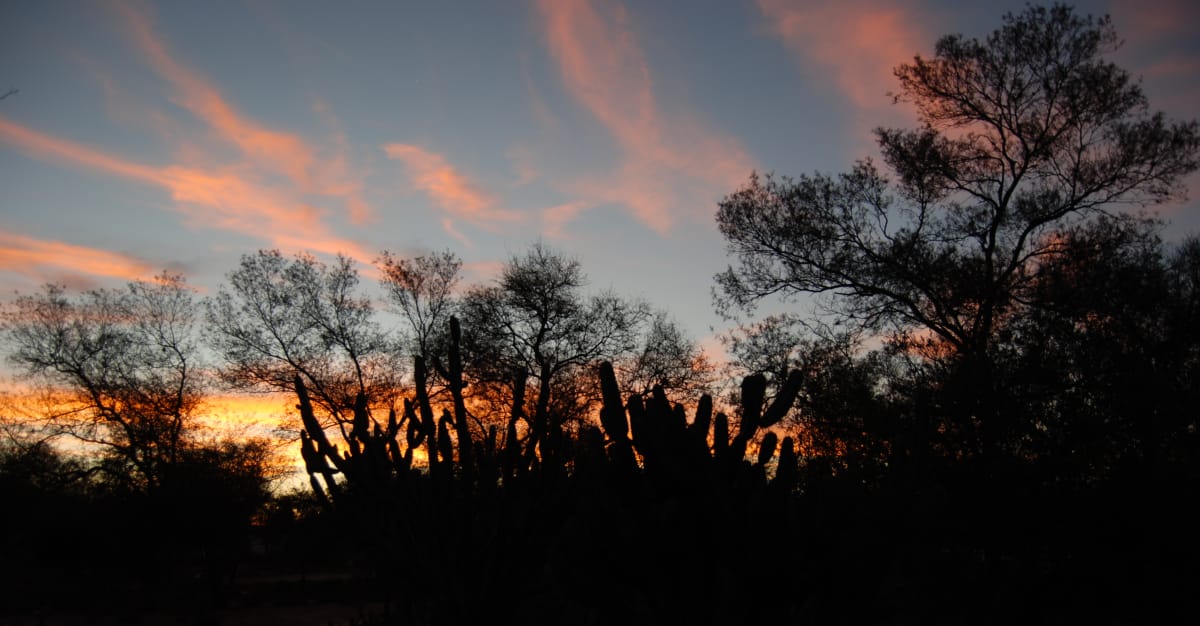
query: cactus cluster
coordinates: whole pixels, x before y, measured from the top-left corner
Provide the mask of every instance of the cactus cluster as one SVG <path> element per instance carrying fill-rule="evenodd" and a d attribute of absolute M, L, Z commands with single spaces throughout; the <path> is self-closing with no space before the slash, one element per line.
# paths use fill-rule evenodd
<path fill-rule="evenodd" d="M 776 556 L 755 547 L 765 516 L 785 524 L 797 474 L 794 441 L 766 429 L 780 420 L 795 400 L 799 379 L 794 377 L 764 410 L 766 381 L 760 376 L 745 379 L 737 432 L 731 436 L 729 416 L 716 412 L 711 397 L 702 398 L 689 422 L 684 406 L 671 404 L 662 389 L 622 398 L 611 363 L 598 367 L 602 401 L 598 425 L 569 432 L 541 409 L 531 418 L 524 414 L 524 372 L 515 372 L 513 407 L 502 438 L 495 425 L 476 438 L 468 427 L 457 321 L 451 321 L 447 363 L 432 363 L 450 391 L 453 407 L 436 416 L 424 382 L 426 363 L 416 358 L 415 395 L 381 425 L 369 413 L 367 399 L 359 396 L 344 450 L 330 443 L 313 412 L 303 382 L 296 380 L 303 455 L 314 493 L 344 526 L 367 572 L 398 623 L 464 623 L 507 612 L 533 622 L 559 622 L 566 613 L 573 620 L 625 621 L 645 612 L 665 620 L 703 596 L 726 598 L 719 615 L 733 615 L 751 593 L 760 593 L 765 585 L 742 580 L 744 568 L 767 568 Z M 672 579 L 706 572 L 704 580 L 682 588 Z M 427 471 L 413 466 L 414 451 L 423 449 L 428 459 Z M 745 541 L 722 542 L 725 533 Z"/>
<path fill-rule="evenodd" d="M 767 483 L 768 467 L 779 449 L 777 468 L 770 482 L 774 489 L 790 492 L 795 486 L 797 460 L 794 440 L 789 436 L 780 441 L 776 432 L 767 430 L 762 434 L 754 460 L 746 460 L 747 448 L 760 430 L 775 425 L 791 407 L 799 390 L 799 376 L 794 374 L 764 412 L 766 381 L 761 375 L 747 377 L 743 382 L 741 417 L 736 435 L 730 438 L 728 415 L 718 412 L 714 418 L 712 397 L 702 396 L 689 424 L 683 405 L 669 403 L 661 387 L 656 387 L 646 399 L 634 394 L 626 404 L 621 400 L 613 367 L 605 362 L 598 371 L 604 399 L 599 419 L 607 437 L 608 460 L 616 467 L 629 471 L 644 470 L 646 477 L 665 488 L 682 488 L 719 477 L 723 481 Z"/>

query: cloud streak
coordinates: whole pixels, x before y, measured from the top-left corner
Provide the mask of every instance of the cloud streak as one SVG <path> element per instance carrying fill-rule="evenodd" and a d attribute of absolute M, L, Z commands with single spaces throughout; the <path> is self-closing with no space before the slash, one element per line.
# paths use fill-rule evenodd
<path fill-rule="evenodd" d="M 622 150 L 622 162 L 610 176 L 586 177 L 571 183 L 567 188 L 589 204 L 618 203 L 626 205 L 639 221 L 661 234 L 668 235 L 675 222 L 693 205 L 711 208 L 712 200 L 744 180 L 754 165 L 737 140 L 706 128 L 684 110 L 673 110 L 669 119 L 663 113 L 654 88 L 651 69 L 639 45 L 624 7 L 618 4 L 594 3 L 584 0 L 541 0 L 538 4 L 548 51 L 557 64 L 565 89 L 610 132 Z M 551 218 L 562 218 L 567 211 L 557 211 Z M 680 189 L 693 190 L 681 196 Z"/>
<path fill-rule="evenodd" d="M 173 165 L 157 168 L 138 163 L 74 142 L 42 133 L 0 118 L 0 140 L 10 143 L 34 156 L 68 165 L 79 166 L 165 189 L 194 227 L 215 228 L 254 235 L 288 251 L 313 250 L 329 253 L 341 251 L 364 263 L 369 263 L 372 257 L 356 243 L 336 236 L 323 220 L 321 212 L 293 194 L 258 184 L 238 168 L 207 170 Z"/>
<path fill-rule="evenodd" d="M 130 5 L 115 3 L 106 6 L 120 19 L 137 51 L 170 87 L 173 100 L 212 131 L 204 141 L 189 141 L 168 116 L 154 117 L 150 126 L 160 130 L 165 123 L 174 129 L 159 135 L 167 140 L 178 157 L 173 165 L 153 166 L 42 132 L 0 118 L 0 141 L 13 144 L 35 157 L 84 168 L 165 189 L 192 228 L 215 228 L 259 238 L 288 251 L 311 250 L 327 253 L 344 252 L 366 264 L 373 258 L 355 242 L 337 236 L 327 222 L 332 210 L 323 206 L 331 200 L 340 203 L 351 223 L 361 224 L 373 219 L 374 210 L 362 195 L 366 173 L 357 171 L 348 155 L 350 147 L 329 107 L 319 102 L 314 109 L 335 130 L 332 140 L 321 152 L 299 135 L 272 129 L 240 113 L 212 83 L 173 57 L 164 41 L 155 31 L 149 17 Z M 220 144 L 235 147 L 237 158 L 232 162 L 217 155 L 211 141 L 214 136 Z M 106 93 L 116 88 L 99 68 L 92 70 L 100 73 Z M 121 99 L 109 98 L 110 106 L 123 104 Z"/>
<path fill-rule="evenodd" d="M 16 272 L 40 279 L 53 270 L 88 275 L 134 280 L 145 280 L 155 269 L 141 259 L 110 251 L 71 244 L 59 241 L 42 240 L 24 235 L 0 231 L 0 270 Z"/>
<path fill-rule="evenodd" d="M 875 1 L 831 0 L 798 2 L 790 0 L 759 0 L 758 5 L 774 33 L 797 57 L 801 63 L 816 70 L 831 73 L 830 78 L 845 100 L 859 112 L 878 116 L 892 105 L 887 93 L 896 88 L 893 67 L 908 61 L 934 41 L 919 24 L 913 11 L 893 4 Z"/>
<path fill-rule="evenodd" d="M 154 168 L 127 161 L 81 144 L 44 134 L 14 123 L 0 117 L 0 140 L 16 145 L 34 156 L 55 161 L 65 161 L 107 173 L 144 182 L 157 183 L 160 179 L 160 171 Z"/>
<path fill-rule="evenodd" d="M 122 17 L 138 46 L 152 67 L 175 88 L 177 95 L 176 102 L 208 124 L 224 139 L 240 148 L 243 153 L 251 157 L 260 165 L 287 175 L 292 181 L 310 185 L 312 171 L 316 160 L 310 146 L 297 136 L 268 129 L 243 116 L 223 98 L 219 90 L 173 58 L 162 41 L 155 32 L 148 17 L 127 4 L 114 4 L 114 10 Z"/>
<path fill-rule="evenodd" d="M 481 190 L 479 186 L 452 166 L 443 156 L 415 145 L 399 143 L 391 143 L 382 147 L 390 159 L 398 160 L 405 166 L 414 187 L 424 193 L 438 206 L 455 218 L 488 230 L 494 230 L 499 224 L 521 220 L 522 215 L 515 212 L 496 208 L 495 198 Z M 463 236 L 451 223 L 443 222 L 448 233 L 462 240 Z"/>
<path fill-rule="evenodd" d="M 121 18 L 149 65 L 173 87 L 177 103 L 211 128 L 221 140 L 236 147 L 254 166 L 266 172 L 283 176 L 304 193 L 333 197 L 343 201 L 353 222 L 360 223 L 370 220 L 374 213 L 361 194 L 365 175 L 352 172 L 345 155 L 344 136 L 335 138 L 335 147 L 339 148 L 331 158 L 322 158 L 311 144 L 298 135 L 272 129 L 242 114 L 226 100 L 219 89 L 196 72 L 176 60 L 170 53 L 165 42 L 157 34 L 149 17 L 128 4 L 115 4 L 113 10 Z M 320 106 L 321 113 L 331 117 L 328 107 Z"/>

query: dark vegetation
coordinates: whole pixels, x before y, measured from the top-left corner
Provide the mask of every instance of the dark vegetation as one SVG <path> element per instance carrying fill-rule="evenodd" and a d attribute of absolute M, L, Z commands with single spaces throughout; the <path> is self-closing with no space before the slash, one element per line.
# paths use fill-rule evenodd
<path fill-rule="evenodd" d="M 221 607 L 351 602 L 361 623 L 825 624 L 832 623 L 1173 623 L 1186 620 L 1200 576 L 1195 500 L 1200 480 L 1200 242 L 1165 244 L 1158 221 L 1120 208 L 1170 199 L 1198 161 L 1197 124 L 1173 124 L 1150 112 L 1135 81 L 1100 57 L 1118 43 L 1110 25 L 1061 8 L 1030 7 L 983 42 L 947 36 L 933 57 L 899 66 L 899 98 L 917 105 L 920 129 L 876 131 L 889 177 L 868 161 L 841 176 L 755 177 L 721 202 L 716 220 L 738 265 L 717 277 L 716 304 L 732 318 L 773 296 L 814 295 L 823 316 L 776 315 L 745 323 L 727 339 L 741 385 L 712 397 L 699 392 L 718 383 L 713 367 L 663 312 L 610 293 L 588 294 L 580 264 L 539 244 L 511 260 L 493 284 L 458 290 L 460 263 L 450 252 L 408 259 L 384 252 L 377 263 L 404 333 L 383 329 L 351 263 L 266 252 L 245 256 L 200 318 L 190 292 L 178 276 L 70 298 L 59 288 L 20 298 L 5 311 L 3 330 L 12 363 L 46 388 L 43 408 L 12 416 L 0 466 L 6 605 L 16 616 L 65 605 L 114 622 L 165 609 L 182 622 L 222 621 Z M 215 441 L 197 426 L 206 393 L 218 387 L 294 394 L 309 491 L 270 495 L 271 454 L 261 441 Z M 87 441 L 87 455 L 68 454 L 55 440 Z M 220 365 L 204 363 L 200 335 Z"/>

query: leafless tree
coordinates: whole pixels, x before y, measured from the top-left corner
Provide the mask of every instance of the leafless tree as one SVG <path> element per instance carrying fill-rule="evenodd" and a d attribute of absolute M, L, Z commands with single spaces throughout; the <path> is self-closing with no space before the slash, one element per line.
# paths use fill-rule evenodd
<path fill-rule="evenodd" d="M 196 343 L 197 321 L 195 294 L 180 275 L 164 273 L 151 281 L 134 281 L 123 290 L 97 289 L 73 297 L 61 285 L 48 285 L 38 294 L 19 297 L 4 308 L 0 332 L 9 351 L 8 358 L 25 380 L 46 387 L 54 401 L 46 405 L 45 421 L 51 430 L 106 449 L 111 477 L 126 477 L 137 486 L 152 491 L 160 485 L 164 471 L 179 460 L 202 405 L 207 384 Z"/>
<path fill-rule="evenodd" d="M 219 373 L 224 382 L 240 390 L 295 393 L 295 378 L 303 379 L 316 405 L 322 408 L 328 425 L 342 428 L 351 421 L 356 398 L 363 393 L 373 406 L 386 410 L 393 405 L 400 392 L 401 363 L 394 348 L 375 321 L 372 301 L 358 292 L 359 276 L 352 260 L 340 254 L 330 266 L 304 253 L 288 259 L 277 250 L 263 250 L 243 257 L 237 269 L 228 274 L 228 282 L 207 304 L 207 342 L 225 361 Z"/>

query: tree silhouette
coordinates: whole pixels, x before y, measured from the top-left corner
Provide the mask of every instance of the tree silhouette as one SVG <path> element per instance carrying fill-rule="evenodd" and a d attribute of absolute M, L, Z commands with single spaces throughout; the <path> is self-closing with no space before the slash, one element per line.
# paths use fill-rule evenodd
<path fill-rule="evenodd" d="M 1038 264 L 1058 254 L 1056 232 L 1073 224 L 1099 216 L 1112 205 L 1163 201 L 1176 193 L 1182 176 L 1196 169 L 1200 139 L 1196 123 L 1170 124 L 1159 114 L 1149 115 L 1142 91 L 1126 72 L 1101 59 L 1118 42 L 1108 19 L 1080 18 L 1065 6 L 1034 8 L 1006 17 L 1004 26 L 982 42 L 949 35 L 939 40 L 933 60 L 920 58 L 895 70 L 902 87 L 896 99 L 914 103 L 924 125 L 918 130 L 877 129 L 877 140 L 895 180 L 887 179 L 867 160 L 841 176 L 807 175 L 795 181 L 753 177 L 748 185 L 721 202 L 717 223 L 740 264 L 717 277 L 725 305 L 746 306 L 772 294 L 832 293 L 839 314 L 873 328 L 925 329 L 960 353 L 984 352 L 1003 321 L 1020 308 Z"/>
<path fill-rule="evenodd" d="M 586 280 L 579 262 L 557 253 L 539 242 L 523 256 L 510 258 L 496 284 L 472 288 L 464 297 L 461 306 L 464 330 L 464 349 L 468 376 L 484 384 L 511 385 L 517 371 L 532 383 L 531 434 L 535 441 L 573 419 L 583 416 L 596 395 L 588 393 L 587 377 L 600 361 L 630 354 L 637 348 L 639 330 L 649 314 L 648 307 L 639 302 L 624 299 L 609 291 L 587 296 L 583 291 Z M 548 423 L 552 414 L 559 423 Z"/>
<path fill-rule="evenodd" d="M 264 250 L 242 257 L 238 268 L 228 275 L 228 284 L 207 302 L 207 336 L 209 345 L 225 360 L 220 372 L 222 379 L 236 389 L 293 393 L 295 376 L 300 376 L 311 390 L 314 402 L 323 410 L 326 426 L 337 426 L 345 439 L 358 395 L 365 395 L 385 413 L 398 397 L 402 362 L 376 322 L 372 301 L 358 293 L 358 275 L 352 259 L 339 255 L 331 267 L 304 253 L 288 260 L 278 250 Z"/>
<path fill-rule="evenodd" d="M 151 492 L 161 485 L 164 470 L 178 460 L 202 403 L 206 384 L 196 342 L 197 322 L 194 294 L 181 276 L 163 273 L 153 281 L 134 281 L 123 290 L 99 289 L 70 297 L 63 286 L 47 285 L 40 294 L 18 297 L 4 312 L 0 329 L 10 350 L 8 358 L 28 380 L 49 384 L 58 400 L 47 420 L 53 430 L 107 449 L 111 464 L 105 468 L 111 478 Z"/>
<path fill-rule="evenodd" d="M 0 332 L 11 364 L 43 394 L 22 403 L 33 410 L 3 417 L 10 440 L 0 447 L 0 498 L 6 506 L 6 553 L 29 568 L 6 570 L 3 581 L 22 604 L 54 598 L 54 582 L 68 575 L 93 579 L 85 593 L 56 601 L 64 605 L 86 605 L 103 596 L 117 607 L 145 607 L 189 600 L 207 608 L 223 598 L 243 551 L 252 516 L 268 497 L 267 485 L 272 476 L 273 452 L 262 440 L 211 436 L 202 424 L 211 384 L 198 342 L 198 314 L 194 292 L 179 275 L 163 273 L 151 281 L 133 281 L 123 289 L 99 289 L 71 295 L 63 286 L 49 285 L 36 295 L 20 296 L 3 310 Z M 85 445 L 54 446 L 55 438 L 68 436 Z"/>
<path fill-rule="evenodd" d="M 652 314 L 642 335 L 641 344 L 633 353 L 616 364 L 618 371 L 617 375 L 623 387 L 648 394 L 657 386 L 662 388 L 672 402 L 688 404 L 694 403 L 702 394 L 707 393 L 716 381 L 716 368 L 714 364 L 696 342 L 687 336 L 666 311 L 658 310 Z"/>
<path fill-rule="evenodd" d="M 442 335 L 456 304 L 454 290 L 461 279 L 460 273 L 462 262 L 453 252 L 447 251 L 408 258 L 401 258 L 384 250 L 376 262 L 383 274 L 380 281 L 387 290 L 393 304 L 406 319 L 412 332 L 410 353 L 431 364 L 437 350 L 436 342 Z"/>
<path fill-rule="evenodd" d="M 1160 202 L 1178 194 L 1181 179 L 1200 165 L 1200 134 L 1196 122 L 1172 123 L 1148 111 L 1145 96 L 1127 72 L 1102 59 L 1119 41 L 1108 18 L 1081 17 L 1062 5 L 1006 15 L 1002 27 L 980 42 L 953 35 L 939 39 L 933 59 L 919 57 L 895 70 L 901 86 L 895 99 L 914 103 L 923 125 L 917 130 L 878 129 L 875 134 L 891 179 L 868 160 L 839 176 L 816 174 L 795 179 L 752 176 L 746 186 L 721 201 L 716 221 L 739 265 L 717 276 L 718 303 L 723 309 L 750 308 L 766 297 L 819 294 L 838 320 L 871 332 L 884 332 L 894 348 L 920 355 L 959 391 L 957 397 L 943 396 L 938 402 L 945 407 L 968 450 L 999 452 L 1006 428 L 997 414 L 1004 393 L 993 369 L 999 340 L 1035 305 L 1039 272 L 1070 251 L 1061 244 L 1064 231 L 1103 219 L 1114 206 Z"/>

